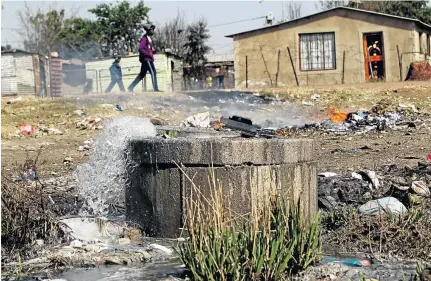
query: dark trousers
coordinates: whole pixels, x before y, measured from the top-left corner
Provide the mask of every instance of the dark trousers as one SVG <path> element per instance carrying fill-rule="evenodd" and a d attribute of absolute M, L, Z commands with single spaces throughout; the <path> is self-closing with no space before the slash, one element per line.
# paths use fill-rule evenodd
<path fill-rule="evenodd" d="M 159 91 L 157 83 L 156 70 L 152 61 L 146 61 L 141 64 L 141 68 L 140 72 L 133 82 L 132 82 L 128 88 L 129 91 L 133 91 L 134 88 L 141 80 L 145 78 L 147 71 L 150 72 L 151 77 L 154 91 L 157 92 Z"/>
<path fill-rule="evenodd" d="M 118 83 L 118 85 L 120 89 L 121 92 L 125 92 L 124 84 L 123 83 L 122 79 L 111 79 L 111 81 L 106 90 L 105 93 L 109 93 L 115 85 L 116 84 Z"/>

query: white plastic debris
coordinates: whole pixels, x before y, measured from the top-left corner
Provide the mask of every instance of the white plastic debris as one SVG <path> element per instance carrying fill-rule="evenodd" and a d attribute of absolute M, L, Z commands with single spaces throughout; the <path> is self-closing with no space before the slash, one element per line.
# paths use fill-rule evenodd
<path fill-rule="evenodd" d="M 359 180 L 363 180 L 363 177 L 359 174 L 355 172 L 352 172 L 351 174 L 352 178 L 359 179 Z"/>
<path fill-rule="evenodd" d="M 85 112 L 81 110 L 77 110 L 73 111 L 74 114 L 78 116 L 86 115 L 85 114 Z"/>
<path fill-rule="evenodd" d="M 190 116 L 185 119 L 181 125 L 181 126 L 186 127 L 192 127 L 209 128 L 210 126 L 210 117 L 209 112 L 204 112 L 194 115 Z"/>
<path fill-rule="evenodd" d="M 157 244 L 150 244 L 150 247 L 153 247 L 151 248 L 159 250 L 167 254 L 171 254 L 173 253 L 172 249 L 170 249 L 164 246 Z"/>
<path fill-rule="evenodd" d="M 318 176 L 323 177 L 333 177 L 337 176 L 337 174 L 333 172 L 322 172 L 324 173 L 319 173 Z"/>
<path fill-rule="evenodd" d="M 362 175 L 363 179 L 370 182 L 370 188 L 371 190 L 375 189 L 379 189 L 380 188 L 380 184 L 379 179 L 378 179 L 376 174 L 375 171 L 366 170 L 366 171 L 361 172 L 358 174 Z"/>
<path fill-rule="evenodd" d="M 80 241 L 78 240 L 74 240 L 70 243 L 70 247 L 77 248 L 81 248 L 83 245 L 84 244 Z"/>
<path fill-rule="evenodd" d="M 426 196 L 431 195 L 429 189 L 424 181 L 413 181 L 412 184 L 412 190 L 416 193 L 420 195 Z"/>
<path fill-rule="evenodd" d="M 319 99 L 320 99 L 320 95 L 318 94 L 314 94 L 309 98 L 314 101 L 315 101 Z"/>
<path fill-rule="evenodd" d="M 399 215 L 403 214 L 407 212 L 406 208 L 400 201 L 393 197 L 385 197 L 375 200 L 371 200 L 359 207 L 358 211 L 362 214 L 372 216 L 385 213 L 389 213 L 395 215 Z"/>

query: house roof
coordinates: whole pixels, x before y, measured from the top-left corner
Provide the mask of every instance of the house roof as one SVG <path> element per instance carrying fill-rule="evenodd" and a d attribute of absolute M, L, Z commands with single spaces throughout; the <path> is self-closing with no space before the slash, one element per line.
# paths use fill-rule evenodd
<path fill-rule="evenodd" d="M 1 54 L 16 53 L 34 54 L 38 54 L 36 53 L 34 53 L 19 49 L 7 49 L 9 50 L 5 50 L 1 51 Z"/>
<path fill-rule="evenodd" d="M 426 28 L 431 29 L 431 25 L 425 23 L 419 20 L 405 17 L 398 16 L 382 13 L 372 11 L 340 6 L 342 7 L 337 7 L 320 12 L 306 16 L 295 19 L 290 21 L 284 22 L 277 24 L 256 29 L 237 33 L 225 36 L 225 37 L 229 38 L 233 38 L 235 36 L 242 35 L 258 31 L 269 30 L 273 28 L 280 27 L 278 26 L 288 25 L 292 23 L 301 21 L 315 16 L 320 15 L 331 12 L 336 10 L 340 10 L 353 11 L 365 13 L 373 15 L 384 16 L 386 17 L 413 22 L 417 24 Z"/>
<path fill-rule="evenodd" d="M 207 56 L 207 62 L 210 63 L 225 62 L 229 62 L 234 61 L 234 57 L 233 54 L 227 55 L 227 54 L 225 55 L 211 55 Z"/>

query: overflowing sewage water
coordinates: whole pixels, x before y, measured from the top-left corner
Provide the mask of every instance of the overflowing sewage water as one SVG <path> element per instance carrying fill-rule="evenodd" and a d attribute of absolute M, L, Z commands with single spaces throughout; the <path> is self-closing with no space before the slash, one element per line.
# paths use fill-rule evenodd
<path fill-rule="evenodd" d="M 80 193 L 87 199 L 81 211 L 82 216 L 88 214 L 101 216 L 122 215 L 114 212 L 110 206 L 124 206 L 125 165 L 127 160 L 126 146 L 128 141 L 134 138 L 148 138 L 156 136 L 156 128 L 146 119 L 130 116 L 121 116 L 104 124 L 104 128 L 94 144 L 94 150 L 88 162 L 78 167 L 75 173 L 77 179 Z M 218 91 L 220 92 L 194 92 L 183 94 L 153 97 L 118 95 L 108 95 L 100 97 L 96 103 L 133 103 L 141 99 L 155 107 L 175 107 L 178 111 L 195 112 L 209 112 L 213 115 L 231 116 L 236 115 L 251 118 L 253 122 L 262 126 L 292 126 L 312 122 L 318 110 L 313 107 L 300 106 L 281 101 L 264 99 L 260 96 L 248 93 Z M 166 261 L 153 261 L 141 267 L 112 266 L 89 269 L 72 269 L 57 277 L 71 281 L 76 280 L 85 280 L 89 281 L 104 280 L 116 281 L 125 280 L 135 281 L 148 280 L 176 280 L 171 277 L 180 274 L 182 270 L 181 265 L 178 261 Z M 78 103 L 90 104 L 96 101 L 92 98 L 79 98 Z"/>

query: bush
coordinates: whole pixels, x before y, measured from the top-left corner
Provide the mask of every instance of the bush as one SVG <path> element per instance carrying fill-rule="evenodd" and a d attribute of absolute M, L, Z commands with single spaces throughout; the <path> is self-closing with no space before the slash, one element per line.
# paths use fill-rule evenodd
<path fill-rule="evenodd" d="M 269 196 L 260 207 L 252 207 L 252 211 L 248 215 L 233 217 L 228 208 L 229 200 L 223 200 L 221 187 L 215 187 L 211 192 L 211 198 L 206 198 L 201 195 L 197 196 L 190 196 L 187 200 L 187 211 L 186 226 L 189 237 L 187 243 L 180 244 L 177 251 L 182 261 L 195 280 L 283 280 L 300 271 L 319 260 L 321 253 L 321 245 L 319 219 L 319 213 L 312 222 L 306 224 L 301 215 L 299 206 L 295 208 L 276 196 Z"/>

